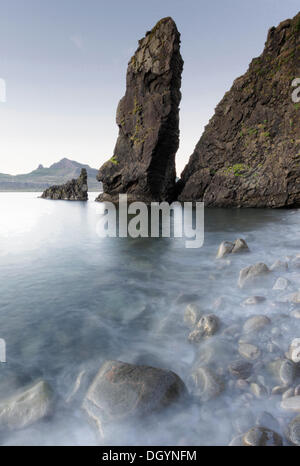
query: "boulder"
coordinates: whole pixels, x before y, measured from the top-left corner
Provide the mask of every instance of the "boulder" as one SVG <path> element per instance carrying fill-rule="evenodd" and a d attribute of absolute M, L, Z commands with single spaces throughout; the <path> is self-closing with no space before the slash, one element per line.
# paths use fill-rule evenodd
<path fill-rule="evenodd" d="M 253 368 L 252 364 L 243 360 L 236 360 L 231 363 L 228 368 L 231 374 L 238 378 L 239 379 L 248 379 L 250 376 L 252 372 L 252 368 Z"/>
<path fill-rule="evenodd" d="M 257 316 L 253 316 L 246 321 L 243 327 L 244 332 L 247 333 L 255 332 L 259 331 L 265 327 L 265 326 L 270 324 L 270 320 L 267 316 L 261 315 L 255 315 Z"/>
<path fill-rule="evenodd" d="M 83 402 L 83 407 L 89 418 L 96 424 L 99 434 L 104 435 L 105 424 L 125 422 L 136 417 L 144 418 L 150 415 L 154 412 L 159 412 L 180 399 L 186 392 L 185 385 L 177 375 L 171 371 L 161 369 L 147 366 L 129 364 L 119 361 L 106 361 L 101 367 L 89 388 Z"/>
<path fill-rule="evenodd" d="M 282 440 L 281 436 L 274 431 L 265 427 L 256 426 L 252 428 L 247 432 L 243 436 L 243 445 L 246 446 L 282 446 Z"/>
<path fill-rule="evenodd" d="M 227 241 L 223 241 L 220 245 L 217 252 L 216 259 L 218 259 L 222 258 L 227 255 L 231 253 L 233 249 L 234 245 L 232 242 Z"/>
<path fill-rule="evenodd" d="M 251 296 L 244 300 L 243 305 L 255 305 L 260 304 L 265 301 L 266 301 L 266 298 L 262 296 Z"/>
<path fill-rule="evenodd" d="M 239 348 L 238 350 L 240 355 L 245 358 L 250 360 L 254 360 L 258 358 L 260 355 L 260 351 L 258 347 L 252 344 L 248 343 L 241 343 L 239 344 Z"/>
<path fill-rule="evenodd" d="M 238 284 L 240 288 L 244 288 L 245 286 L 252 285 L 264 276 L 271 272 L 270 271 L 266 264 L 262 263 L 256 263 L 256 264 L 246 267 L 241 270 L 239 275 Z"/>
<path fill-rule="evenodd" d="M 198 342 L 202 340 L 203 338 L 211 336 L 215 334 L 219 328 L 220 323 L 218 318 L 216 315 L 212 314 L 207 314 L 209 315 L 203 315 L 200 319 L 194 330 L 190 333 L 188 337 L 189 341 L 197 343 Z"/>
<path fill-rule="evenodd" d="M 296 338 L 294 339 L 293 339 L 290 345 L 288 353 L 289 358 L 295 363 L 299 363 L 300 361 L 300 338 Z"/>
<path fill-rule="evenodd" d="M 238 253 L 245 252 L 249 252 L 249 248 L 245 240 L 241 238 L 239 238 L 235 240 L 233 248 L 231 252 L 232 253 Z"/>
<path fill-rule="evenodd" d="M 291 443 L 295 445 L 300 446 L 300 416 L 297 416 L 289 423 L 287 432 L 287 436 Z"/>
<path fill-rule="evenodd" d="M 113 155 L 100 169 L 97 179 L 103 183 L 104 193 L 97 198 L 98 201 L 107 201 L 118 202 L 120 194 L 128 194 L 128 202 L 135 201 L 151 202 L 156 201 L 171 201 L 175 196 L 175 156 L 179 143 L 179 105 L 181 98 L 180 88 L 183 63 L 180 53 L 180 35 L 172 18 L 168 17 L 162 19 L 139 41 L 139 45 L 135 53 L 128 63 L 125 96 L 120 100 L 117 110 L 116 121 L 119 128 L 119 133 Z"/>
<path fill-rule="evenodd" d="M 288 263 L 285 261 L 277 260 L 270 266 L 270 270 L 273 271 L 286 271 L 288 268 Z"/>
<path fill-rule="evenodd" d="M 223 241 L 219 247 L 216 258 L 217 259 L 223 258 L 225 255 L 233 253 L 249 252 L 249 249 L 247 244 L 245 240 L 241 238 L 239 238 L 234 241 L 234 243 L 227 241 Z"/>
<path fill-rule="evenodd" d="M 281 381 L 284 385 L 290 385 L 293 383 L 296 376 L 296 365 L 291 361 L 287 359 L 283 360 L 280 366 L 279 372 L 279 376 Z"/>
<path fill-rule="evenodd" d="M 281 401 L 281 408 L 288 411 L 295 412 L 300 412 L 300 396 L 293 396 L 285 399 Z"/>
<path fill-rule="evenodd" d="M 0 401 L 0 427 L 11 430 L 24 428 L 50 415 L 52 411 L 53 403 L 53 397 L 52 390 L 46 381 L 39 381 L 20 391 L 8 398 Z"/>
<path fill-rule="evenodd" d="M 288 286 L 288 280 L 282 277 L 278 277 L 273 287 L 274 290 L 278 290 L 280 291 L 285 290 Z"/>

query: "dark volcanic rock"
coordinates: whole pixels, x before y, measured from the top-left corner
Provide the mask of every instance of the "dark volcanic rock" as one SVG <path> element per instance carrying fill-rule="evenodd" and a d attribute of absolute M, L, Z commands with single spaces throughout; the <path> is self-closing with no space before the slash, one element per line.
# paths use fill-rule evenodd
<path fill-rule="evenodd" d="M 114 151 L 113 157 L 100 168 L 97 179 L 103 182 L 103 193 L 98 197 L 97 201 L 109 201 L 118 202 L 118 194 L 127 193 L 129 201 L 140 200 L 146 202 L 168 200 L 174 198 L 175 178 L 175 156 L 179 143 L 179 105 L 181 98 L 180 88 L 183 63 L 180 53 L 180 35 L 171 17 L 161 19 L 151 31 L 146 33 L 145 37 L 139 41 L 139 46 L 128 65 L 125 96 L 120 100 L 117 110 L 116 121 L 119 127 L 119 134 Z"/>
<path fill-rule="evenodd" d="M 106 423 L 125 421 L 136 416 L 145 417 L 155 411 L 159 411 L 178 400 L 181 395 L 185 394 L 186 390 L 185 386 L 181 379 L 173 372 L 148 366 L 141 366 L 129 364 L 119 361 L 108 361 L 103 364 L 88 391 L 83 403 L 83 408 L 87 413 L 91 420 L 95 422 L 101 435 L 103 435 L 103 428 Z"/>
<path fill-rule="evenodd" d="M 218 105 L 214 115 L 207 126 L 190 159 L 182 174 L 177 188 L 182 190 L 178 199 L 182 201 L 203 200 L 207 206 L 270 207 L 300 205 L 300 105 L 292 101 L 292 93 L 296 88 L 291 86 L 295 78 L 300 78 L 300 12 L 294 19 L 283 21 L 277 28 L 272 27 L 269 31 L 264 50 L 260 57 L 253 59 L 246 73 L 234 81 L 233 86 Z"/>
<path fill-rule="evenodd" d="M 44 191 L 41 197 L 46 199 L 61 200 L 68 200 L 87 201 L 88 199 L 87 173 L 86 169 L 82 169 L 80 175 L 78 179 L 74 179 L 70 181 L 63 185 L 56 185 L 49 188 Z"/>

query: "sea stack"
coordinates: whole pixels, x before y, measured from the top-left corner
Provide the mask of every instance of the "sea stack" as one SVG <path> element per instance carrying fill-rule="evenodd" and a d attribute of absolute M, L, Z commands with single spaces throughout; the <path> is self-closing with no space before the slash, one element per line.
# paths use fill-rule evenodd
<path fill-rule="evenodd" d="M 300 205 L 300 104 L 291 97 L 296 94 L 300 76 L 300 12 L 291 20 L 289 19 L 270 29 L 263 53 L 251 61 L 248 71 L 242 76 L 235 80 L 232 87 L 215 109 L 215 113 L 206 128 L 178 182 L 179 201 L 204 201 L 206 206 L 229 207 L 280 207 Z"/>
<path fill-rule="evenodd" d="M 169 200 L 174 198 L 176 173 L 175 168 L 175 157 L 179 143 L 179 105 L 181 98 L 180 88 L 183 63 L 180 53 L 180 35 L 172 18 L 168 17 L 160 20 L 139 42 L 138 48 L 128 64 L 125 95 L 120 101 L 117 109 L 116 120 L 119 129 L 119 133 L 113 155 L 100 169 L 97 179 L 103 183 L 103 193 L 96 200 L 101 201 L 107 201 L 118 202 L 119 194 L 128 194 L 128 202 L 137 200 L 147 202 Z"/>
<path fill-rule="evenodd" d="M 82 169 L 79 178 L 73 179 L 65 184 L 61 185 L 55 185 L 50 187 L 44 191 L 41 197 L 45 199 L 59 200 L 88 201 L 88 194 L 87 173 L 86 169 Z"/>

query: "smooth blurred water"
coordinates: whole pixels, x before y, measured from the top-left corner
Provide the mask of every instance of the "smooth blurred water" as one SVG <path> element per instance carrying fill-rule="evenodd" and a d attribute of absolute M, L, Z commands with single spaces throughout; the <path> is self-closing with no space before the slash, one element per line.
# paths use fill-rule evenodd
<path fill-rule="evenodd" d="M 300 252 L 299 244 L 300 210 L 257 210 L 205 209 L 205 243 L 201 249 L 186 249 L 182 239 L 152 238 L 98 238 L 96 226 L 103 207 L 93 201 L 96 195 L 91 194 L 89 203 L 44 200 L 37 197 L 37 193 L 0 193 L 0 338 L 5 338 L 7 345 L 7 365 L 0 364 L 0 392 L 7 373 L 17 373 L 19 377 L 8 381 L 9 393 L 23 384 L 42 377 L 52 385 L 57 395 L 57 408 L 52 419 L 22 431 L 6 434 L 2 440 L 3 444 L 95 444 L 97 440 L 81 412 L 79 404 L 68 408 L 64 401 L 70 391 L 79 372 L 85 368 L 94 373 L 105 359 L 116 359 L 128 362 L 143 363 L 174 370 L 186 383 L 197 351 L 187 340 L 189 330 L 183 325 L 183 315 L 187 303 L 197 301 L 203 310 L 210 312 L 216 299 L 222 296 L 225 304 L 216 312 L 221 320 L 223 329 L 232 324 L 242 324 L 249 315 L 260 313 L 270 316 L 275 323 L 286 328 L 281 341 L 282 351 L 286 351 L 291 338 L 299 337 L 299 320 L 286 318 L 293 309 L 285 304 L 274 306 L 284 292 L 272 291 L 272 286 L 280 272 L 272 274 L 272 282 L 266 287 L 263 283 L 250 292 L 237 287 L 238 272 L 241 268 L 259 261 L 270 265 L 277 259 Z M 146 442 L 156 444 L 227 444 L 233 436 L 232 423 L 239 409 L 234 407 L 234 392 L 228 388 L 217 400 L 200 405 L 191 405 L 160 422 L 146 437 L 141 438 L 138 424 L 129 432 L 120 432 L 114 442 L 118 444 Z M 242 236 L 249 245 L 252 253 L 232 256 L 230 265 L 215 260 L 218 245 L 224 240 L 233 240 Z M 225 372 L 228 359 L 236 359 L 237 341 L 222 340 L 222 336 L 216 335 L 209 341 L 215 345 L 214 352 Z M 268 299 L 260 308 L 240 305 L 248 295 L 265 295 Z M 252 408 L 258 412 L 267 407 L 276 415 L 277 405 L 268 401 L 254 400 Z M 290 271 L 290 292 L 300 288 L 299 273 Z M 224 343 L 228 351 L 224 355 Z"/>

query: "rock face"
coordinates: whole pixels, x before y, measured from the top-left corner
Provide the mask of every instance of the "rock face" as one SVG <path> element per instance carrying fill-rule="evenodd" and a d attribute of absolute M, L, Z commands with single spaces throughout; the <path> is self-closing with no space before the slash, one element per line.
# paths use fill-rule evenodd
<path fill-rule="evenodd" d="M 138 48 L 128 64 L 125 96 L 120 100 L 117 110 L 116 121 L 119 128 L 119 134 L 112 158 L 100 168 L 97 179 L 103 183 L 103 193 L 96 199 L 100 201 L 107 201 L 118 202 L 118 194 L 127 193 L 129 201 L 140 200 L 146 202 L 166 200 L 170 200 L 174 197 L 175 179 L 175 156 L 179 143 L 179 105 L 181 98 L 180 88 L 183 63 L 180 53 L 180 35 L 172 18 L 168 17 L 160 20 L 151 31 L 147 32 L 145 37 L 140 40 Z"/>
<path fill-rule="evenodd" d="M 178 376 L 173 372 L 147 366 L 141 366 L 129 364 L 118 361 L 106 361 L 100 369 L 88 391 L 83 403 L 83 408 L 91 419 L 96 425 L 100 434 L 104 436 L 104 427 L 106 423 L 125 421 L 136 416 L 146 416 L 155 411 L 159 411 L 179 399 L 179 397 L 185 393 L 186 389 L 184 384 Z"/>
<path fill-rule="evenodd" d="M 73 179 L 70 181 L 63 185 L 56 185 L 49 188 L 44 191 L 41 197 L 46 199 L 59 200 L 68 200 L 87 201 L 88 199 L 87 173 L 86 169 L 82 169 L 80 175 L 78 179 Z"/>
<path fill-rule="evenodd" d="M 179 197 L 180 201 L 203 200 L 207 206 L 232 207 L 278 207 L 300 205 L 300 167 L 299 163 L 300 141 L 300 104 L 292 102 L 292 94 L 296 87 L 291 86 L 295 78 L 300 78 L 300 12 L 292 20 L 287 20 L 270 29 L 263 53 L 258 58 L 254 58 L 245 74 L 234 81 L 233 86 L 218 105 L 214 115 L 207 126 L 190 159 L 182 174 L 178 187 L 181 191 Z"/>

